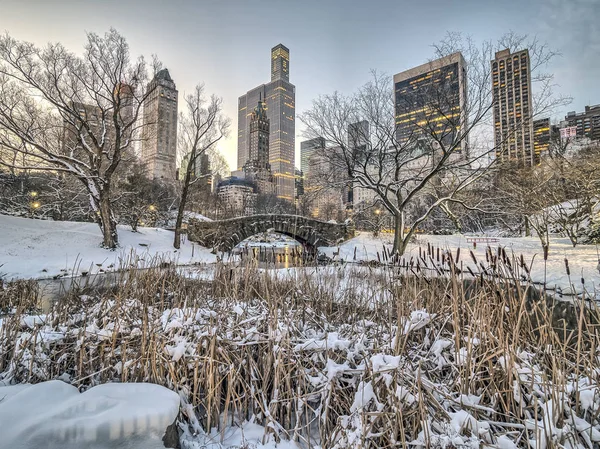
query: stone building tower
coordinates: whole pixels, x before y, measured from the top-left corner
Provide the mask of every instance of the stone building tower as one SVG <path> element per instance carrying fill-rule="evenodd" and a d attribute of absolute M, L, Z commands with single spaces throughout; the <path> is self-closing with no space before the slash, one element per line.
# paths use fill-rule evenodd
<path fill-rule="evenodd" d="M 163 69 L 157 73 L 153 80 L 147 85 L 147 92 L 152 91 L 144 103 L 142 140 L 141 151 L 142 160 L 146 165 L 149 177 L 176 180 L 177 134 L 177 119 L 178 93 L 176 86 L 167 69 Z"/>
<path fill-rule="evenodd" d="M 270 121 L 267 115 L 264 102 L 260 98 L 257 106 L 251 114 L 248 137 L 248 151 L 249 159 L 244 165 L 244 171 L 246 179 L 255 183 L 259 194 L 271 194 L 275 193 L 271 168 L 269 161 L 269 143 Z"/>

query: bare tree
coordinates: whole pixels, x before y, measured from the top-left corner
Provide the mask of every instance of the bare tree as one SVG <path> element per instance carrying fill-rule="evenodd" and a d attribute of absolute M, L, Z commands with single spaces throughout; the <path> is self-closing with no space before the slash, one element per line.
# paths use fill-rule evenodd
<path fill-rule="evenodd" d="M 201 156 L 212 150 L 220 140 L 228 135 L 231 120 L 223 115 L 223 99 L 212 95 L 208 101 L 204 95 L 204 85 L 198 85 L 192 94 L 185 96 L 186 110 L 180 115 L 179 124 L 179 151 L 185 155 L 185 162 L 181 168 L 182 179 L 181 194 L 175 228 L 174 247 L 179 249 L 181 242 L 181 234 L 184 214 L 190 186 L 194 182 L 199 178 L 194 175 Z"/>
<path fill-rule="evenodd" d="M 544 165 L 529 167 L 521 167 L 516 165 L 502 167 L 498 174 L 499 177 L 497 187 L 502 193 L 503 201 L 502 205 L 507 215 L 511 214 L 519 217 L 521 222 L 525 225 L 526 229 L 530 226 L 535 232 L 543 249 L 544 261 L 548 258 L 550 243 L 549 237 L 552 220 L 551 208 L 553 204 L 552 196 L 548 191 L 553 188 L 553 173 Z"/>
<path fill-rule="evenodd" d="M 148 76 L 146 63 L 142 57 L 132 61 L 126 39 L 113 29 L 103 36 L 89 33 L 83 56 L 77 56 L 58 43 L 49 44 L 44 48 L 39 48 L 30 43 L 17 41 L 8 35 L 0 36 L 0 146 L 5 148 L 4 156 L 13 154 L 20 157 L 2 157 L 0 163 L 16 170 L 51 170 L 73 176 L 81 182 L 89 194 L 90 204 L 103 235 L 103 247 L 116 248 L 118 244 L 116 220 L 111 207 L 111 191 L 114 174 L 123 157 L 133 153 L 133 145 L 144 100 L 151 92 L 143 90 Z"/>
<path fill-rule="evenodd" d="M 552 186 L 545 192 L 552 204 L 550 211 L 552 223 L 565 235 L 569 238 L 573 246 L 576 246 L 585 227 L 593 217 L 594 211 L 600 199 L 600 164 L 598 160 L 599 146 L 590 146 L 574 153 L 569 150 L 569 144 L 559 143 L 554 147 L 559 147 L 558 151 L 551 151 L 551 156 L 544 159 L 541 163 L 552 175 Z M 567 148 L 561 151 L 560 147 Z"/>
<path fill-rule="evenodd" d="M 299 117 L 305 123 L 307 138 L 323 137 L 335 151 L 322 150 L 323 155 L 329 159 L 334 171 L 346 173 L 347 179 L 352 180 L 355 187 L 372 191 L 374 197 L 394 218 L 394 254 L 403 255 L 409 241 L 421 224 L 440 208 L 451 214 L 450 204 L 460 204 L 464 207 L 478 208 L 466 202 L 469 197 L 459 195 L 485 174 L 489 167 L 489 157 L 497 150 L 491 143 L 491 116 L 493 103 L 490 61 L 494 58 L 495 49 L 505 48 L 505 42 L 496 43 L 486 42 L 479 46 L 457 34 L 450 34 L 447 39 L 434 47 L 437 58 L 445 58 L 448 63 L 464 56 L 466 71 L 430 62 L 430 72 L 434 74 L 423 81 L 418 90 L 409 89 L 399 95 L 395 91 L 390 78 L 374 72 L 372 80 L 352 95 L 336 93 L 322 96 L 313 102 L 312 108 Z M 544 65 L 555 55 L 542 46 L 537 50 L 533 69 Z M 547 87 L 544 91 L 542 106 L 545 111 L 556 103 Z M 361 121 L 368 121 L 369 128 L 352 126 Z M 514 128 L 524 125 L 519 121 Z"/>

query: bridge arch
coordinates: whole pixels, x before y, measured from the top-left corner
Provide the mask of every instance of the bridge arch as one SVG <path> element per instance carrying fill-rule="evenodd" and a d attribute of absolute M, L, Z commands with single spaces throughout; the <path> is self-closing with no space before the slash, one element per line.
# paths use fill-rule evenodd
<path fill-rule="evenodd" d="M 309 251 L 316 252 L 316 248 L 320 246 L 330 246 L 335 245 L 354 236 L 355 231 L 353 222 L 347 222 L 342 224 L 325 222 L 311 218 L 293 215 L 263 214 L 243 217 L 238 217 L 224 220 L 206 221 L 190 220 L 188 227 L 188 239 L 217 251 L 225 252 L 230 251 L 238 244 L 249 237 L 270 230 L 292 237 L 302 244 Z"/>

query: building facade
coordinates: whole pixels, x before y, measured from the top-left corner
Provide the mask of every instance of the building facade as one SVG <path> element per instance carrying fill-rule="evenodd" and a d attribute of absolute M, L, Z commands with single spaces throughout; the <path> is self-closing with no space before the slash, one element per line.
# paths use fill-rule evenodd
<path fill-rule="evenodd" d="M 273 177 L 269 160 L 269 142 L 270 124 L 266 112 L 265 106 L 263 101 L 259 99 L 258 104 L 252 113 L 250 119 L 248 139 L 248 159 L 244 165 L 244 177 L 255 184 L 257 189 L 257 193 L 270 195 L 274 194 Z"/>
<path fill-rule="evenodd" d="M 513 53 L 506 49 L 496 53 L 495 59 L 491 61 L 494 129 L 496 156 L 501 161 L 516 161 L 525 165 L 531 165 L 535 163 L 536 157 L 534 146 L 531 81 L 530 57 L 527 49 Z"/>
<path fill-rule="evenodd" d="M 256 189 L 254 184 L 247 180 L 232 177 L 219 182 L 216 191 L 219 198 L 222 202 L 227 213 L 236 216 L 251 215 L 255 213 L 256 193 Z"/>
<path fill-rule="evenodd" d="M 550 147 L 553 141 L 559 139 L 560 133 L 558 126 L 550 124 L 550 118 L 544 118 L 544 119 L 533 120 L 534 148 L 534 163 L 538 164 L 545 155 L 548 155 L 551 149 Z"/>
<path fill-rule="evenodd" d="M 320 150 L 323 150 L 325 147 L 325 139 L 322 137 L 312 139 L 300 142 L 301 162 L 301 171 L 305 177 L 309 174 L 310 170 L 310 160 L 312 156 Z"/>
<path fill-rule="evenodd" d="M 600 105 L 595 105 L 593 106 L 586 106 L 585 111 L 581 113 L 577 113 L 574 111 L 568 113 L 563 123 L 561 123 L 561 128 L 569 128 L 573 129 L 576 138 L 587 138 L 593 141 L 600 141 Z"/>
<path fill-rule="evenodd" d="M 176 179 L 177 139 L 177 119 L 178 93 L 176 86 L 167 69 L 163 69 L 157 73 L 153 80 L 147 85 L 147 91 L 151 91 L 144 104 L 142 137 L 141 152 L 142 162 L 146 164 L 149 177 L 172 180 Z"/>
<path fill-rule="evenodd" d="M 280 43 L 271 50 L 271 82 L 259 86 L 249 91 L 238 99 L 238 170 L 242 170 L 250 156 L 248 152 L 249 125 L 253 109 L 260 99 L 264 99 L 266 113 L 270 123 L 269 142 L 269 161 L 273 175 L 275 190 L 277 196 L 292 202 L 294 198 L 295 168 L 295 86 L 289 82 L 289 50 Z"/>
<path fill-rule="evenodd" d="M 460 51 L 447 56 L 394 75 L 394 80 L 396 139 L 401 145 L 417 146 L 417 142 L 429 141 L 433 135 L 447 147 L 451 146 L 460 135 L 461 131 L 467 127 L 467 115 L 466 111 L 467 91 L 466 64 Z M 463 138 L 453 153 L 468 156 L 468 140 Z"/>

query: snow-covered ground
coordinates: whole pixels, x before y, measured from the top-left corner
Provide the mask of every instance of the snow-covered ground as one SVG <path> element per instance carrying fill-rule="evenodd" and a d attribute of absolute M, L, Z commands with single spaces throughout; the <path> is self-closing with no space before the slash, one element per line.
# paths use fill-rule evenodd
<path fill-rule="evenodd" d="M 58 380 L 54 380 L 33 385 L 25 384 L 10 386 L 0 386 L 0 447 L 15 449 L 58 448 L 95 448 L 99 449 L 118 448 L 160 449 L 165 447 L 162 440 L 166 430 L 178 417 L 180 401 L 178 394 L 162 386 L 151 384 L 130 383 L 124 384 L 113 383 L 98 385 L 80 394 L 76 387 Z"/>
<path fill-rule="evenodd" d="M 182 265 L 187 264 L 216 262 L 216 257 L 206 248 L 184 241 L 180 250 L 174 250 L 172 246 L 172 231 L 155 228 L 139 228 L 139 233 L 134 233 L 126 226 L 119 226 L 120 249 L 112 252 L 100 247 L 101 237 L 98 226 L 92 223 L 43 221 L 0 215 L 0 276 L 6 279 L 19 278 L 48 278 L 114 270 L 134 264 L 141 267 L 164 261 L 172 261 Z M 524 238 L 498 238 L 498 242 L 488 244 L 495 250 L 499 246 L 504 247 L 508 253 L 517 256 L 523 255 L 527 264 L 532 264 L 531 277 L 534 282 L 547 284 L 548 288 L 556 288 L 564 292 L 570 291 L 572 286 L 579 292 L 584 288 L 590 293 L 599 289 L 600 281 L 598 249 L 596 245 L 578 245 L 574 249 L 567 238 L 552 238 L 548 262 L 544 262 L 539 241 L 534 237 Z M 470 251 L 485 264 L 486 243 L 478 243 L 475 250 L 465 235 L 454 234 L 445 236 L 418 235 L 416 242 L 410 244 L 404 257 L 408 260 L 419 255 L 419 247 L 423 252 L 429 244 L 442 250 L 449 250 L 456 256 L 457 248 L 461 249 L 459 263 L 475 268 Z M 337 247 L 321 247 L 320 251 L 338 260 L 353 261 L 377 260 L 383 257 L 383 248 L 391 250 L 391 237 L 387 234 L 375 239 L 369 232 L 361 234 Z M 249 245 L 290 246 L 289 237 L 278 237 L 265 243 L 265 236 L 256 236 L 243 243 Z M 570 276 L 566 271 L 565 258 L 569 262 Z"/>
<path fill-rule="evenodd" d="M 51 278 L 55 276 L 74 275 L 85 273 L 92 274 L 104 271 L 112 271 L 134 263 L 141 267 L 164 261 L 173 261 L 179 264 L 206 263 L 215 262 L 215 256 L 206 248 L 184 241 L 179 251 L 173 248 L 173 232 L 156 228 L 139 228 L 139 232 L 133 233 L 128 226 L 119 226 L 119 234 L 120 248 L 114 251 L 103 249 L 100 245 L 102 240 L 99 228 L 95 223 L 45 221 L 0 215 L 0 278 Z"/>
<path fill-rule="evenodd" d="M 573 285 L 576 291 L 582 291 L 582 284 L 589 293 L 600 289 L 599 257 L 597 245 L 579 245 L 573 248 L 568 238 L 551 238 L 549 257 L 548 261 L 544 263 L 541 245 L 536 237 L 522 237 L 520 238 L 498 238 L 498 242 L 488 243 L 494 251 L 500 246 L 505 248 L 509 255 L 523 256 L 527 264 L 531 264 L 531 278 L 534 283 L 545 283 L 550 288 L 557 288 L 563 292 L 570 291 Z M 461 248 L 459 263 L 463 262 L 465 269 L 468 265 L 475 269 L 469 250 L 473 252 L 477 259 L 485 264 L 487 243 L 477 243 L 475 250 L 472 243 L 467 242 L 468 236 L 458 234 L 437 236 L 419 234 L 415 242 L 410 244 L 404 256 L 406 260 L 419 255 L 419 247 L 423 252 L 429 244 L 442 250 L 450 250 L 456 257 L 457 249 Z M 387 235 L 376 238 L 370 233 L 364 232 L 336 247 L 321 247 L 320 251 L 339 260 L 352 261 L 378 260 L 378 254 L 382 259 L 384 246 L 388 252 L 392 247 L 392 237 Z M 570 275 L 567 274 L 565 259 L 568 260 Z"/>

